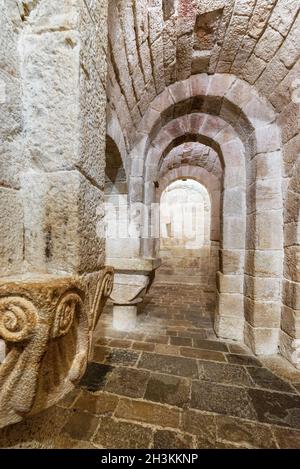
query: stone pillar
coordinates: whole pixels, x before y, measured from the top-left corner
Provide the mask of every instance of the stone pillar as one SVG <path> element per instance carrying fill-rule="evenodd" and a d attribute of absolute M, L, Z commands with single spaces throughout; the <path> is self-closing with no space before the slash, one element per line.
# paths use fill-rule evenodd
<path fill-rule="evenodd" d="M 118 330 L 131 330 L 135 328 L 137 321 L 137 305 L 142 302 L 146 293 L 151 286 L 155 275 L 155 271 L 160 265 L 160 259 L 123 259 L 111 258 L 106 261 L 115 269 L 115 276 L 113 289 L 110 298 L 114 304 L 113 309 L 113 327 Z"/>
<path fill-rule="evenodd" d="M 92 2 L 80 0 L 40 0 L 36 2 L 27 2 L 23 12 L 18 9 L 15 2 L 4 2 L 4 35 L 9 42 L 2 53 L 0 64 L 11 73 L 9 84 L 6 88 L 8 119 L 6 128 L 10 127 L 11 136 L 7 134 L 7 151 L 4 155 L 3 179 L 0 183 L 1 205 L 0 252 L 4 254 L 0 282 L 0 339 L 7 344 L 6 357 L 0 368 L 0 427 L 14 423 L 53 404 L 71 390 L 84 372 L 90 352 L 92 332 L 112 288 L 113 270 L 105 267 L 105 243 L 101 232 L 103 211 L 105 156 L 106 98 L 107 0 Z"/>

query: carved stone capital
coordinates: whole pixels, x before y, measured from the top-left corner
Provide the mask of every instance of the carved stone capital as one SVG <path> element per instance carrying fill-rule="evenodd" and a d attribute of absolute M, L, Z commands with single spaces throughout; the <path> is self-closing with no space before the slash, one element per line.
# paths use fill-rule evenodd
<path fill-rule="evenodd" d="M 71 391 L 75 384 L 82 376 L 86 367 L 90 351 L 93 332 L 113 285 L 113 270 L 108 267 L 98 272 L 81 276 L 28 275 L 0 280 L 0 338 L 6 343 L 6 358 L 0 366 L 0 428 L 19 421 L 26 416 L 36 413 L 54 404 Z"/>

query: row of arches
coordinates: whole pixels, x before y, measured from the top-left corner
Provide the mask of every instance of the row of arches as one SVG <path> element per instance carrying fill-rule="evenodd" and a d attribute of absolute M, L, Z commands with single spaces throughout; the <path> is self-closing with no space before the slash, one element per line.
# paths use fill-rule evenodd
<path fill-rule="evenodd" d="M 288 347 L 281 346 L 286 310 L 291 305 L 282 306 L 282 287 L 285 283 L 283 265 L 284 257 L 281 135 L 276 120 L 276 114 L 270 104 L 256 92 L 255 88 L 230 74 L 211 75 L 201 74 L 171 85 L 156 97 L 145 114 L 137 131 L 134 145 L 124 151 L 125 146 L 116 116 L 111 115 L 107 133 L 120 144 L 120 153 L 126 154 L 124 160 L 128 185 L 128 204 L 143 203 L 150 211 L 151 204 L 157 202 L 168 184 L 180 178 L 193 178 L 203 185 L 209 193 L 211 204 L 210 241 L 218 244 L 220 265 L 217 277 L 217 306 L 215 320 L 215 330 L 221 338 L 245 341 L 257 355 L 277 353 L 279 346 L 287 357 L 295 362 L 290 353 L 285 351 Z M 159 241 L 150 237 L 132 242 L 131 255 L 146 258 L 159 256 Z M 293 340 L 290 326 L 288 336 Z"/>

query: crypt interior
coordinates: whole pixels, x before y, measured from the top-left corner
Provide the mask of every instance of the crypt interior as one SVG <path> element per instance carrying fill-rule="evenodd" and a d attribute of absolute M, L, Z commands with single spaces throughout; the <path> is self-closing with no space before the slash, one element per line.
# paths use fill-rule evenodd
<path fill-rule="evenodd" d="M 300 0 L 0 0 L 0 448 L 102 449 L 113 448 L 179 449 L 300 448 Z"/>

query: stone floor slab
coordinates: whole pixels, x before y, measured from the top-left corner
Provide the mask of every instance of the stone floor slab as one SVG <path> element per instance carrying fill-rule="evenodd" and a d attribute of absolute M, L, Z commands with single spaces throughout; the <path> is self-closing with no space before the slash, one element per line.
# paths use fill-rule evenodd
<path fill-rule="evenodd" d="M 89 363 L 85 374 L 81 380 L 79 386 L 93 392 L 99 391 L 99 390 L 104 388 L 109 378 L 109 377 L 113 370 L 112 366 L 95 363 L 94 362 Z"/>
<path fill-rule="evenodd" d="M 178 409 L 173 409 L 162 405 L 154 404 L 150 402 L 125 399 L 121 399 L 115 412 L 115 416 L 122 419 L 138 421 L 163 427 L 179 428 L 180 413 Z"/>
<path fill-rule="evenodd" d="M 224 364 L 212 362 L 202 361 L 198 361 L 199 371 L 199 376 L 200 380 L 203 380 L 223 384 L 228 384 L 240 386 L 253 386 L 253 382 L 249 375 L 244 367 L 238 365 Z"/>
<path fill-rule="evenodd" d="M 276 442 L 270 427 L 261 425 L 256 423 L 253 423 L 243 420 L 226 416 L 216 416 L 217 436 L 217 440 L 224 443 L 232 443 L 237 444 L 243 448 L 262 448 L 267 449 L 276 448 Z"/>
<path fill-rule="evenodd" d="M 193 438 L 189 435 L 171 431 L 167 430 L 157 430 L 154 434 L 154 449 L 189 449 L 193 448 Z"/>
<path fill-rule="evenodd" d="M 252 404 L 257 416 L 258 421 L 280 426 L 291 427 L 296 429 L 300 429 L 300 396 L 296 395 L 278 393 L 265 391 L 257 389 L 249 389 L 248 391 Z"/>
<path fill-rule="evenodd" d="M 93 443 L 98 446 L 105 448 L 124 449 L 145 449 L 150 447 L 152 442 L 152 431 L 150 428 L 146 428 L 141 425 L 121 421 L 108 417 L 101 417 L 99 424 L 98 429 L 93 439 Z"/>

